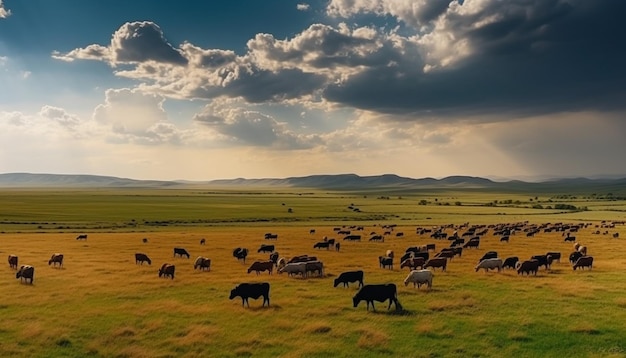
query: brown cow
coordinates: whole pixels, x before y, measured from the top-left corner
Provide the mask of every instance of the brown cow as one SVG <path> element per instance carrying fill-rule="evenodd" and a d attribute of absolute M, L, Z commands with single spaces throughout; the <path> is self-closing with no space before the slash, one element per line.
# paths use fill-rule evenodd
<path fill-rule="evenodd" d="M 164 263 L 161 267 L 158 272 L 159 273 L 159 277 L 165 277 L 169 276 L 172 280 L 174 279 L 175 271 L 175 265 L 171 265 L 167 263 Z"/>
<path fill-rule="evenodd" d="M 211 261 L 209 258 L 200 256 L 198 256 L 194 264 L 194 271 L 195 269 L 199 269 L 202 271 L 206 270 L 210 271 Z"/>
<path fill-rule="evenodd" d="M 422 269 L 425 263 L 425 262 L 424 258 L 420 257 L 416 258 L 409 258 L 403 261 L 400 266 L 400 269 L 407 267 L 411 270 L 415 270 L 419 267 L 421 269 Z"/>
<path fill-rule="evenodd" d="M 447 262 L 447 258 L 432 258 L 427 261 L 423 268 L 425 269 L 429 267 L 433 267 L 433 269 L 440 267 L 442 268 L 442 272 L 446 270 Z"/>
<path fill-rule="evenodd" d="M 60 268 L 61 266 L 62 268 L 64 255 L 59 253 L 56 253 L 52 255 L 49 261 L 49 265 L 53 264 L 55 267 L 58 262 Z"/>
<path fill-rule="evenodd" d="M 10 268 L 15 269 L 17 270 L 18 260 L 18 256 L 14 255 L 8 255 L 8 262 L 10 266 Z"/>
<path fill-rule="evenodd" d="M 271 261 L 255 261 L 249 268 L 247 272 L 250 273 L 255 270 L 258 276 L 262 271 L 268 271 L 271 276 L 274 267 L 274 263 Z"/>

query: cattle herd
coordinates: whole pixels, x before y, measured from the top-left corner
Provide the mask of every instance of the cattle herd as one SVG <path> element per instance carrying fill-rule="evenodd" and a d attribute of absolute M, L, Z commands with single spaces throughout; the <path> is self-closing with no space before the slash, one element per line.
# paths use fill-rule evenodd
<path fill-rule="evenodd" d="M 399 270 L 408 269 L 408 273 L 403 281 L 405 286 L 411 284 L 419 290 L 423 284 L 430 290 L 433 286 L 434 271 L 445 273 L 456 257 L 460 257 L 468 250 L 476 250 L 484 246 L 483 236 L 490 234 L 499 237 L 499 240 L 489 240 L 490 244 L 508 245 L 510 241 L 532 237 L 541 232 L 560 232 L 561 244 L 572 245 L 568 257 L 572 270 L 592 270 L 594 261 L 590 248 L 577 240 L 575 235 L 579 230 L 589 227 L 591 223 L 566 224 L 562 223 L 534 224 L 521 222 L 506 224 L 484 225 L 472 225 L 468 223 L 416 228 L 416 234 L 435 241 L 424 245 L 408 246 L 404 253 L 396 255 L 393 250 L 386 250 L 384 254 L 377 257 L 380 270 L 394 270 L 395 259 L 399 257 Z M 260 275 L 266 271 L 271 276 L 274 272 L 304 279 L 312 277 L 327 278 L 324 263 L 316 256 L 305 254 L 289 258 L 280 256 L 276 249 L 278 244 L 261 244 L 256 254 L 269 254 L 268 260 L 255 260 L 248 268 L 246 273 Z M 518 276 L 536 276 L 540 270 L 549 271 L 554 262 L 561 263 L 561 252 L 550 247 L 544 252 L 526 258 L 518 256 L 501 257 L 496 247 L 491 247 L 479 259 L 473 269 L 477 272 L 515 270 Z M 388 309 L 394 304 L 396 309 L 401 309 L 396 284 L 388 282 L 365 284 L 365 273 L 363 269 L 340 272 L 334 280 L 334 288 L 340 285 L 346 287 L 357 282 L 359 291 L 353 297 L 353 306 L 357 307 L 361 301 L 366 301 L 368 311 L 371 305 L 374 310 L 374 301 L 382 302 L 389 301 Z M 353 242 L 357 245 L 362 241 L 364 226 L 344 227 L 333 228 L 335 234 L 344 235 L 342 239 L 324 237 L 312 246 L 312 250 L 327 250 L 340 251 L 340 241 Z M 263 297 L 263 306 L 270 304 L 270 282 L 238 284 L 230 293 L 229 299 L 242 298 L 242 306 L 249 305 L 248 300 Z M 8 255 L 9 268 L 16 270 L 16 279 L 33 285 L 35 268 L 30 265 L 18 266 L 18 255 Z M 385 237 L 393 234 L 396 225 L 374 225 L 368 241 L 385 245 Z M 176 267 L 169 263 L 163 263 L 158 270 L 158 277 L 175 279 Z M 211 271 L 211 259 L 199 255 L 193 265 L 193 270 Z M 49 266 L 59 268 L 63 267 L 64 254 L 54 252 L 48 262 Z M 245 263 L 250 249 L 237 246 L 232 253 L 234 258 Z M 144 253 L 136 252 L 135 265 L 152 264 L 152 260 Z M 190 258 L 190 253 L 183 247 L 173 247 L 173 257 Z M 264 240 L 278 240 L 278 234 L 265 233 Z M 87 240 L 87 234 L 77 236 L 76 240 Z M 405 235 L 396 235 L 397 240 L 408 240 Z M 308 234 L 315 235 L 316 229 L 310 229 Z M 205 245 L 204 237 L 199 244 Z M 144 237 L 142 243 L 149 243 Z M 552 240 L 549 245 L 557 245 Z"/>

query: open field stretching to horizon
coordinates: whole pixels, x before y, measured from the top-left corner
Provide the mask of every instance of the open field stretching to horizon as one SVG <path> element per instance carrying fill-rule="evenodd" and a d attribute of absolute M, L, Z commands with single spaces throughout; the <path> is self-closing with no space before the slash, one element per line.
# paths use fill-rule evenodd
<path fill-rule="evenodd" d="M 60 191 L 23 190 L 2 192 L 0 254 L 17 254 L 21 263 L 35 266 L 34 285 L 21 284 L 6 262 L 0 268 L 0 314 L 0 350 L 7 356 L 51 357 L 192 357 L 203 356 L 360 357 L 401 356 L 424 357 L 563 357 L 626 357 L 626 329 L 622 323 L 626 320 L 626 226 L 602 227 L 603 222 L 624 221 L 624 212 L 609 210 L 621 202 L 574 199 L 563 202 L 588 207 L 587 211 L 568 212 L 531 208 L 530 197 L 503 193 L 455 192 L 391 196 L 381 193 L 296 192 L 288 190 L 251 192 L 145 191 L 136 190 Z M 409 246 L 434 243 L 438 252 L 450 242 L 416 234 L 416 228 L 442 225 L 514 223 L 527 220 L 536 223 L 589 223 L 576 236 L 594 258 L 594 270 L 574 271 L 567 261 L 573 243 L 563 241 L 562 232 L 540 233 L 530 238 L 520 231 L 506 244 L 491 232 L 482 237 L 480 249 L 465 249 L 462 256 L 451 259 L 446 272 L 436 270 L 432 289 L 407 287 L 402 283 L 409 270 L 400 270 L 397 258 L 393 270 L 380 268 L 377 258 L 391 248 L 399 256 Z M 274 244 L 281 258 L 304 254 L 315 255 L 325 264 L 325 277 L 304 279 L 278 275 L 246 273 L 250 262 L 267 259 L 268 254 L 256 253 L 261 244 Z M 333 281 L 341 272 L 358 269 L 365 271 L 365 283 L 396 283 L 403 311 L 386 311 L 387 303 L 376 303 L 377 312 L 366 311 L 365 304 L 352 308 L 356 286 L 333 288 Z M 517 256 L 523 259 L 550 251 L 562 252 L 563 258 L 549 270 L 541 269 L 536 277 L 519 276 L 515 271 L 474 272 L 479 257 L 493 249 L 502 257 Z M 241 299 L 228 300 L 229 291 L 240 282 L 270 282 L 270 308 L 261 308 L 261 300 L 250 300 L 250 308 L 242 308 Z M 335 227 L 362 225 L 363 242 L 343 242 Z M 340 252 L 312 249 L 324 236 L 337 238 L 342 246 Z M 382 224 L 397 224 L 384 243 L 367 241 L 371 232 L 382 233 Z M 158 267 L 165 262 L 177 265 L 174 280 L 157 277 Z M 193 260 L 201 255 L 212 259 L 211 272 L 193 271 Z M 247 247 L 251 252 L 245 265 L 231 255 L 235 247 Z M 47 265 L 51 254 L 59 251 L 66 256 L 62 269 Z M 134 252 L 147 253 L 153 265 L 135 265 Z M 173 247 L 186 247 L 192 259 L 173 257 Z M 532 203 L 546 203 L 550 194 L 532 196 Z M 512 200 L 511 206 L 484 206 L 495 201 Z M 266 232 L 278 233 L 278 240 L 263 240 Z M 87 241 L 75 241 L 77 234 L 88 234 Z"/>

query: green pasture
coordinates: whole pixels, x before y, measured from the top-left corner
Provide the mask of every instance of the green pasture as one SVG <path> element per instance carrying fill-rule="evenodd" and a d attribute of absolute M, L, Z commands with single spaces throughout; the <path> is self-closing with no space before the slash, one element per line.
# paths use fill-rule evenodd
<path fill-rule="evenodd" d="M 626 236 L 626 226 L 602 227 L 607 223 L 626 220 L 626 213 L 613 210 L 621 202 L 573 199 L 564 203 L 588 207 L 585 211 L 533 209 L 532 204 L 547 202 L 552 196 L 471 191 L 409 192 L 329 192 L 287 188 L 232 190 L 200 189 L 0 190 L 0 255 L 18 254 L 20 263 L 36 266 L 34 285 L 20 283 L 6 262 L 0 266 L 0 354 L 7 357 L 479 357 L 626 357 Z M 436 269 L 432 290 L 403 285 L 408 269 L 400 270 L 397 260 L 393 270 L 380 269 L 377 258 L 391 248 L 398 256 L 409 246 L 435 243 L 438 251 L 449 243 L 416 233 L 416 228 L 450 224 L 490 224 L 527 221 L 534 223 L 589 223 L 588 227 L 575 234 L 578 242 L 586 245 L 594 259 L 594 270 L 573 271 L 566 258 L 573 248 L 559 232 L 540 233 L 530 239 L 520 232 L 503 244 L 491 231 L 481 239 L 480 249 L 465 250 L 462 257 L 452 258 L 445 273 Z M 280 256 L 315 255 L 325 264 L 325 277 L 304 279 L 277 275 L 246 273 L 250 262 L 268 259 L 256 249 L 267 243 L 275 244 Z M 396 283 L 403 311 L 387 310 L 387 303 L 376 303 L 376 312 L 366 311 L 364 302 L 357 308 L 351 307 L 356 286 L 333 288 L 333 281 L 341 272 L 359 269 L 365 271 L 365 283 Z M 523 259 L 550 251 L 561 251 L 563 259 L 534 277 L 518 276 L 515 271 L 474 272 L 478 259 L 488 250 L 496 250 L 500 257 L 517 256 Z M 229 291 L 239 282 L 270 282 L 271 307 L 261 308 L 261 301 L 250 300 L 250 308 L 241 306 L 241 299 L 228 300 Z M 340 239 L 334 227 L 364 226 L 362 242 L 343 242 L 340 252 L 312 249 L 325 236 Z M 384 243 L 366 241 L 371 231 L 382 233 L 381 224 L 396 224 L 405 237 L 388 236 Z M 165 262 L 177 265 L 175 279 L 158 278 L 157 268 Z M 212 259 L 211 272 L 193 271 L 193 260 L 201 255 Z M 57 251 L 66 255 L 63 269 L 47 265 L 49 256 Z M 235 246 L 251 249 L 246 265 L 231 256 Z M 148 253 L 153 265 L 135 265 L 134 252 Z M 172 248 L 186 247 L 192 259 L 173 257 Z M 262 239 L 266 231 L 279 234 L 276 242 Z M 78 233 L 88 233 L 87 241 L 74 240 Z"/>

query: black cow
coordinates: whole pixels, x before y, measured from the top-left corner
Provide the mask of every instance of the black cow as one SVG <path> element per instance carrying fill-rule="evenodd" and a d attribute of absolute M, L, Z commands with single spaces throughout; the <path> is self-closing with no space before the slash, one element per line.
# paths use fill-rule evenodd
<path fill-rule="evenodd" d="M 379 264 L 381 268 L 388 268 L 391 270 L 393 270 L 393 257 L 389 257 L 379 256 Z"/>
<path fill-rule="evenodd" d="M 80 234 L 82 235 L 78 235 L 76 238 L 76 240 L 87 240 L 88 235 L 86 234 Z"/>
<path fill-rule="evenodd" d="M 363 287 L 363 281 L 364 273 L 361 269 L 357 271 L 350 271 L 341 273 L 334 281 L 334 286 L 332 287 L 336 287 L 341 283 L 343 283 L 344 287 L 348 287 L 350 282 L 359 282 L 359 287 Z"/>
<path fill-rule="evenodd" d="M 200 245 L 205 245 L 206 241 L 205 237 L 204 239 L 203 237 L 200 241 Z"/>
<path fill-rule="evenodd" d="M 522 275 L 523 276 L 525 272 L 529 277 L 532 272 L 536 277 L 538 270 L 539 266 L 539 262 L 536 260 L 527 260 L 525 261 L 517 264 L 518 269 L 517 270 L 518 275 Z"/>
<path fill-rule="evenodd" d="M 52 255 L 49 261 L 49 265 L 57 266 L 56 265 L 58 262 L 60 268 L 63 264 L 64 255 L 59 253 L 56 253 Z"/>
<path fill-rule="evenodd" d="M 143 238 L 142 241 L 144 243 L 148 243 L 148 239 L 147 238 Z"/>
<path fill-rule="evenodd" d="M 275 245 L 266 245 L 262 244 L 258 250 L 257 252 L 259 253 L 262 252 L 266 253 L 268 252 L 270 253 L 274 251 L 275 249 Z"/>
<path fill-rule="evenodd" d="M 343 240 L 354 241 L 361 241 L 361 235 L 349 235 L 345 237 L 344 236 Z"/>
<path fill-rule="evenodd" d="M 267 301 L 268 308 L 270 303 L 269 292 L 270 288 L 270 284 L 266 282 L 261 283 L 242 283 L 232 289 L 230 294 L 229 299 L 233 299 L 236 297 L 242 297 L 242 306 L 247 304 L 249 308 L 249 304 L 248 299 L 250 298 L 257 299 L 262 296 L 264 297 L 263 307 Z"/>
<path fill-rule="evenodd" d="M 33 282 L 34 276 L 34 267 L 29 265 L 22 265 L 18 271 L 16 273 L 16 279 L 20 277 L 20 282 L 24 281 L 28 283 L 29 278 L 30 280 L 30 284 L 34 283 Z"/>
<path fill-rule="evenodd" d="M 179 255 L 180 257 L 185 256 L 189 259 L 190 258 L 190 254 L 183 248 L 175 247 L 174 250 L 174 257 L 176 257 L 176 255 Z"/>
<path fill-rule="evenodd" d="M 169 276 L 172 280 L 174 279 L 175 271 L 175 265 L 171 265 L 167 263 L 164 263 L 161 267 L 158 272 L 159 273 L 159 277 L 167 277 Z"/>
<path fill-rule="evenodd" d="M 548 252 L 547 251 L 546 256 L 551 256 L 553 261 L 556 261 L 560 263 L 561 255 L 561 253 L 559 252 Z"/>
<path fill-rule="evenodd" d="M 264 237 L 267 240 L 275 239 L 274 240 L 278 238 L 278 234 L 266 233 Z"/>
<path fill-rule="evenodd" d="M 248 249 L 246 248 L 236 248 L 233 252 L 233 256 L 239 260 L 243 260 L 244 265 L 248 254 Z"/>
<path fill-rule="evenodd" d="M 136 264 L 143 264 L 143 262 L 147 262 L 150 266 L 151 264 L 151 260 L 146 254 L 140 253 L 135 253 Z"/>
<path fill-rule="evenodd" d="M 508 236 L 503 236 L 500 238 L 500 242 L 507 242 L 507 243 L 509 242 L 509 238 L 511 237 Z"/>
<path fill-rule="evenodd" d="M 315 244 L 314 244 L 313 248 L 317 248 L 319 249 L 326 248 L 328 250 L 330 247 L 330 245 L 328 241 L 321 241 L 323 242 L 318 242 Z"/>
<path fill-rule="evenodd" d="M 336 251 L 340 251 L 340 243 L 336 243 L 335 245 L 335 249 Z"/>
<path fill-rule="evenodd" d="M 577 260 L 573 266 L 573 270 L 575 270 L 580 267 L 582 271 L 586 266 L 590 270 L 592 269 L 593 261 L 593 257 L 591 256 L 582 256 Z"/>
<path fill-rule="evenodd" d="M 496 258 L 498 257 L 498 255 L 496 251 L 487 251 L 478 262 L 480 263 L 482 261 L 487 259 Z"/>
<path fill-rule="evenodd" d="M 584 256 L 581 252 L 575 251 L 569 255 L 569 260 L 571 264 L 574 264 L 580 257 Z"/>
<path fill-rule="evenodd" d="M 390 308 L 393 301 L 395 305 L 396 310 L 400 310 L 401 306 L 397 298 L 397 288 L 395 284 L 389 283 L 391 284 L 376 284 L 364 285 L 353 298 L 353 307 L 357 307 L 362 300 L 367 301 L 367 310 L 369 310 L 370 303 L 375 312 L 374 301 L 382 302 L 389 300 L 388 311 Z"/>
<path fill-rule="evenodd" d="M 512 256 L 514 257 L 509 257 L 504 260 L 503 266 L 502 269 L 509 268 L 515 269 L 516 266 L 519 261 L 519 258 L 516 256 Z"/>
<path fill-rule="evenodd" d="M 269 255 L 269 261 L 272 261 L 275 266 L 277 266 L 277 263 L 279 259 L 279 253 L 276 251 Z"/>
<path fill-rule="evenodd" d="M 544 266 L 546 270 L 549 269 L 552 262 L 552 257 L 550 257 L 549 259 L 547 255 L 535 255 L 531 257 L 531 260 L 536 260 L 539 262 L 538 266 Z"/>
<path fill-rule="evenodd" d="M 369 240 L 370 241 L 379 241 L 384 242 L 384 236 L 380 235 L 376 235 L 372 236 Z"/>

